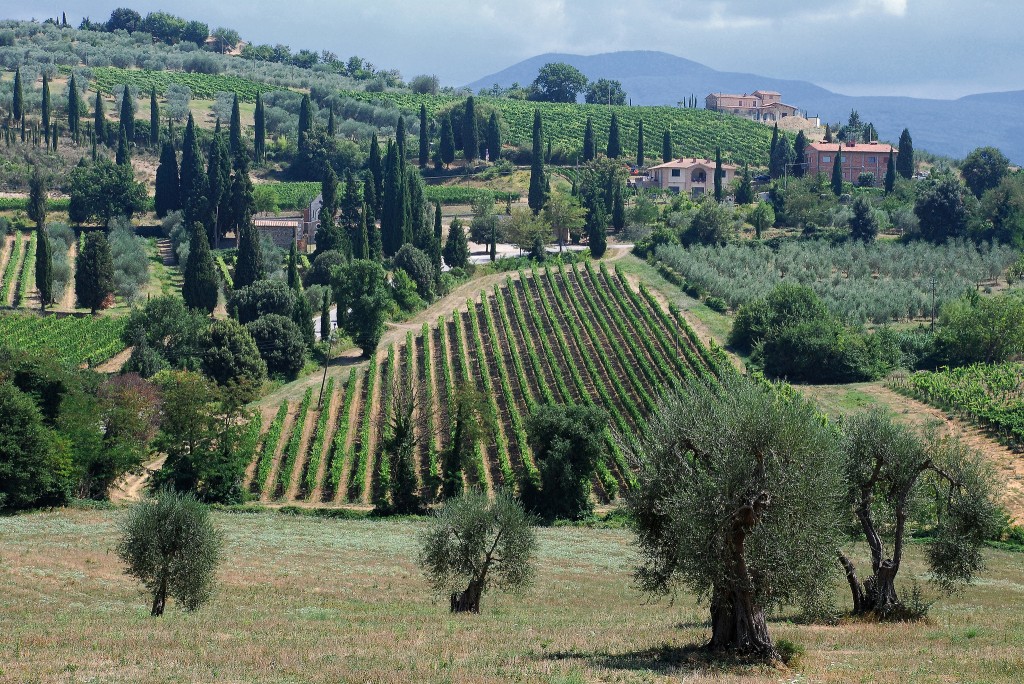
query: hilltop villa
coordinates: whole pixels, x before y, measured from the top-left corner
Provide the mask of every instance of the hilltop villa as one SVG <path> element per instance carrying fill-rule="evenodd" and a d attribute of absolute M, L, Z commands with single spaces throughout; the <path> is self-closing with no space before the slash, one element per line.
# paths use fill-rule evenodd
<path fill-rule="evenodd" d="M 713 191 L 714 185 L 715 161 L 707 159 L 689 158 L 680 158 L 648 169 L 653 184 L 662 189 L 697 197 L 709 191 Z M 732 164 L 722 163 L 723 175 L 722 180 L 724 188 L 736 177 L 739 167 Z"/>
<path fill-rule="evenodd" d="M 809 175 L 824 174 L 831 174 L 837 154 L 841 154 L 840 162 L 844 181 L 856 183 L 863 173 L 873 173 L 875 186 L 884 182 L 889 154 L 896 154 L 895 148 L 888 144 L 875 142 L 867 143 L 848 142 L 842 143 L 811 142 L 807 146 L 805 152 L 805 173 Z"/>
<path fill-rule="evenodd" d="M 713 93 L 706 96 L 705 107 L 709 110 L 730 113 L 757 121 L 775 121 L 790 116 L 796 116 L 798 112 L 797 107 L 782 103 L 780 93 L 773 91 L 757 90 L 750 94 L 733 94 Z"/>

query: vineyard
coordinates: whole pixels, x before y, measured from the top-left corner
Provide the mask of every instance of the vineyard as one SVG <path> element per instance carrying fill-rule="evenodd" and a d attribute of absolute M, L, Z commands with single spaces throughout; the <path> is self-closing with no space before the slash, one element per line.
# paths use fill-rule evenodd
<path fill-rule="evenodd" d="M 0 340 L 5 345 L 24 351 L 45 352 L 64 362 L 76 365 L 86 364 L 95 365 L 109 358 L 122 350 L 121 334 L 126 317 L 88 317 L 24 314 L 0 314 Z"/>
<path fill-rule="evenodd" d="M 1024 448 L 1024 362 L 990 365 L 982 364 L 933 372 L 918 372 L 911 375 L 894 378 L 891 383 L 894 389 L 903 394 L 960 415 L 990 431 L 1003 443 L 1017 449 Z"/>
<path fill-rule="evenodd" d="M 148 93 L 153 87 L 161 96 L 171 84 L 183 85 L 191 89 L 193 97 L 199 99 L 214 99 L 217 92 L 229 92 L 237 94 L 240 101 L 254 102 L 258 93 L 265 93 L 282 89 L 275 86 L 235 76 L 194 73 L 175 71 L 157 71 L 111 67 L 93 67 L 92 72 L 93 76 L 92 87 L 106 93 L 113 93 L 115 86 L 124 84 L 136 87 L 140 93 Z"/>
<path fill-rule="evenodd" d="M 602 150 L 607 139 L 612 112 L 618 117 L 624 154 L 627 158 L 635 158 L 638 120 L 644 120 L 646 138 L 645 151 L 648 157 L 660 156 L 662 135 L 665 130 L 672 130 L 675 156 L 714 158 L 715 148 L 720 145 L 727 161 L 763 166 L 767 164 L 772 128 L 738 117 L 704 110 L 659 106 L 636 107 L 536 102 L 480 96 L 476 102 L 496 107 L 508 128 L 508 144 L 527 146 L 531 144 L 534 109 L 540 109 L 546 138 L 552 145 L 571 150 L 581 148 L 587 116 L 592 119 L 598 148 Z M 431 116 L 454 103 L 462 102 L 462 98 L 440 95 L 436 96 L 394 92 L 376 93 L 357 91 L 344 91 L 343 96 L 379 104 L 389 104 L 408 112 L 416 112 L 423 103 Z"/>
<path fill-rule="evenodd" d="M 666 267 L 697 292 L 721 298 L 733 308 L 764 297 L 777 285 L 784 282 L 806 285 L 815 290 L 832 312 L 850 324 L 879 323 L 925 317 L 951 299 L 956 299 L 984 284 L 995 284 L 1020 255 L 1013 248 L 996 244 L 977 246 L 964 240 L 937 245 L 920 242 L 906 244 L 888 241 L 834 245 L 824 240 L 814 241 L 786 241 L 777 250 L 763 244 L 737 243 L 721 246 L 693 246 L 664 245 L 657 248 L 653 260 Z"/>
<path fill-rule="evenodd" d="M 16 308 L 23 307 L 26 303 L 26 297 L 35 287 L 34 277 L 35 267 L 36 236 L 35 232 L 27 234 L 16 232 L 8 249 L 6 241 L 0 243 L 0 287 L 0 307 L 12 306 Z"/>
<path fill-rule="evenodd" d="M 600 499 L 609 501 L 632 482 L 631 472 L 612 433 L 641 431 L 658 400 L 659 388 L 678 388 L 685 378 L 696 376 L 712 382 L 730 367 L 721 351 L 704 348 L 677 309 L 664 310 L 645 286 L 633 291 L 623 275 L 586 265 L 585 271 L 560 267 L 512 277 L 433 327 L 424 324 L 419 336 L 408 331 L 404 344 L 390 346 L 337 386 L 330 382 L 319 410 L 310 389 L 297 404 L 282 403 L 255 450 L 246 485 L 260 501 L 300 501 L 318 504 L 367 504 L 388 499 L 392 466 L 379 447 L 387 437 L 399 396 L 412 397 L 418 481 L 423 495 L 430 501 L 444 476 L 443 455 L 451 442 L 449 428 L 456 393 L 465 383 L 478 390 L 487 403 L 482 434 L 461 470 L 466 483 L 492 492 L 496 487 L 514 487 L 537 472 L 526 434 L 526 420 L 537 405 L 554 402 L 596 404 L 608 412 L 610 428 L 604 434 L 608 456 L 598 467 L 594 490 Z"/>

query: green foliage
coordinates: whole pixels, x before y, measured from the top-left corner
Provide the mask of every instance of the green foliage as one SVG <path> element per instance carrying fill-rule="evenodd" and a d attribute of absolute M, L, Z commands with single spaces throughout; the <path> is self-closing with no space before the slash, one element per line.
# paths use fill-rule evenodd
<path fill-rule="evenodd" d="M 75 288 L 76 298 L 79 306 L 90 308 L 94 314 L 107 303 L 108 298 L 113 294 L 113 263 L 108 242 L 103 232 L 91 232 L 86 235 L 84 247 L 76 258 L 75 279 Z"/>
<path fill-rule="evenodd" d="M 128 218 L 147 209 L 147 197 L 145 185 L 135 181 L 133 169 L 128 165 L 116 165 L 105 158 L 93 163 L 77 166 L 71 173 L 68 180 L 70 199 L 68 211 L 71 221 L 78 224 L 93 222 L 105 225 L 114 217 L 123 216 Z"/>
<path fill-rule="evenodd" d="M 189 252 L 184 271 L 182 294 L 186 306 L 212 313 L 216 307 L 219 295 L 220 278 L 209 247 L 205 231 L 197 224 L 192 227 Z"/>
<path fill-rule="evenodd" d="M 548 63 L 541 68 L 531 87 L 531 99 L 543 102 L 575 103 L 579 94 L 586 88 L 588 82 L 586 77 L 577 68 L 565 63 Z"/>
<path fill-rule="evenodd" d="M 271 312 L 244 325 L 253 339 L 271 375 L 283 377 L 290 380 L 295 378 L 305 363 L 307 347 L 302 330 L 291 319 Z"/>
<path fill-rule="evenodd" d="M 199 344 L 202 354 L 202 372 L 220 386 L 234 385 L 239 393 L 239 399 L 244 402 L 251 401 L 258 397 L 260 389 L 267 376 L 267 367 L 260 355 L 260 351 L 250 333 L 237 321 L 230 319 L 213 321 L 200 337 Z"/>
<path fill-rule="evenodd" d="M 347 265 L 334 271 L 331 283 L 331 288 L 336 301 L 342 304 L 338 311 L 339 326 L 363 351 L 364 356 L 369 357 L 376 348 L 383 333 L 387 315 L 392 303 L 385 271 L 378 262 L 366 260 L 354 260 Z"/>
<path fill-rule="evenodd" d="M 207 508 L 197 501 L 193 495 L 165 489 L 158 492 L 156 498 L 133 505 L 119 522 L 120 538 L 115 551 L 127 567 L 126 573 L 140 581 L 153 598 L 151 614 L 155 617 L 163 614 L 167 598 L 171 597 L 189 611 L 194 611 L 207 602 L 212 593 L 215 572 L 220 559 L 221 538 L 214 527 Z"/>
<path fill-rule="evenodd" d="M 534 564 L 537 542 L 530 518 L 510 493 L 500 492 L 492 502 L 485 493 L 472 492 L 446 502 L 433 518 L 421 537 L 418 562 L 431 586 L 439 596 L 451 598 L 451 610 L 479 612 L 481 596 L 490 589 L 518 592 L 531 585 L 535 573 Z"/>
<path fill-rule="evenodd" d="M 526 507 L 548 523 L 556 519 L 579 520 L 592 513 L 591 484 L 597 465 L 604 459 L 605 447 L 602 436 L 607 426 L 607 417 L 601 409 L 591 406 L 542 405 L 537 407 L 527 422 L 526 428 L 539 473 L 539 488 L 528 487 L 523 494 Z"/>
<path fill-rule="evenodd" d="M 852 239 L 866 242 L 870 242 L 876 238 L 878 231 L 878 220 L 868 199 L 864 195 L 860 195 L 853 201 L 853 214 L 850 220 L 850 235 Z"/>
<path fill-rule="evenodd" d="M 170 85 L 175 84 L 188 87 L 195 98 L 213 100 L 219 92 L 229 92 L 238 96 L 241 102 L 254 102 L 257 95 L 278 90 L 276 86 L 230 75 L 208 74 L 166 70 L 158 71 L 109 67 L 94 67 L 92 71 L 93 77 L 90 86 L 104 93 L 113 94 L 117 86 L 122 85 L 133 87 L 141 92 L 149 92 L 154 88 L 159 95 L 165 94 Z"/>
<path fill-rule="evenodd" d="M 981 297 L 974 293 L 959 300 L 949 302 L 942 306 L 935 343 L 936 355 L 939 363 L 953 367 L 981 363 L 1000 363 L 1024 354 L 1024 295 L 1012 292 L 991 297 Z"/>
<path fill-rule="evenodd" d="M 469 253 L 468 240 L 461 220 L 455 217 L 450 224 L 448 235 L 444 248 L 443 253 L 445 263 L 450 267 L 465 268 L 469 262 Z"/>
<path fill-rule="evenodd" d="M 70 494 L 71 459 L 66 447 L 54 431 L 44 424 L 42 414 L 30 395 L 21 391 L 7 380 L 0 380 L 0 511 L 8 512 L 45 505 L 64 505 Z"/>

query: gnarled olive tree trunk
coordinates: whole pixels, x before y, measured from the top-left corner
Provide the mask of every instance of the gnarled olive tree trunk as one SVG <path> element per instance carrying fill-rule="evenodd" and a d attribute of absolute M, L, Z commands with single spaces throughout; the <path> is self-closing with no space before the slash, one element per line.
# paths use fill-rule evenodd
<path fill-rule="evenodd" d="M 483 586 L 482 580 L 474 578 L 463 592 L 451 593 L 451 613 L 465 612 L 479 613 Z"/>
<path fill-rule="evenodd" d="M 712 638 L 706 647 L 710 650 L 727 650 L 772 658 L 779 657 L 769 634 L 763 607 L 757 604 L 753 577 L 746 562 L 744 547 L 746 538 L 760 519 L 770 502 L 770 496 L 762 491 L 734 513 L 727 541 L 731 557 L 731 575 L 728 581 L 714 588 L 710 606 L 711 616 Z"/>

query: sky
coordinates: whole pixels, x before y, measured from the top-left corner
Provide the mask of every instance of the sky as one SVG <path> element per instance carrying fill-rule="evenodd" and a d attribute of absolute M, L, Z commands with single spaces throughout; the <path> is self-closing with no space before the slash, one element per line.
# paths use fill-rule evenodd
<path fill-rule="evenodd" d="M 591 54 L 624 50 L 661 50 L 725 71 L 742 71 L 771 77 L 805 80 L 848 95 L 899 95 L 947 99 L 974 93 L 1024 89 L 1024 49 L 1020 48 L 1019 28 L 1024 25 L 1024 1 L 1012 0 L 668 0 L 640 2 L 622 0 L 250 0 L 243 2 L 229 0 L 131 0 L 131 6 L 142 14 L 156 9 L 238 30 L 244 39 L 258 43 L 283 43 L 297 49 L 329 50 L 344 58 L 357 53 L 381 68 L 397 68 L 406 79 L 419 74 L 436 74 L 444 85 L 463 85 L 535 55 L 548 52 Z M 79 0 L 64 7 L 56 0 L 23 0 L 0 12 L 4 18 L 41 19 L 65 11 L 76 25 L 83 15 L 103 21 L 119 3 Z"/>

